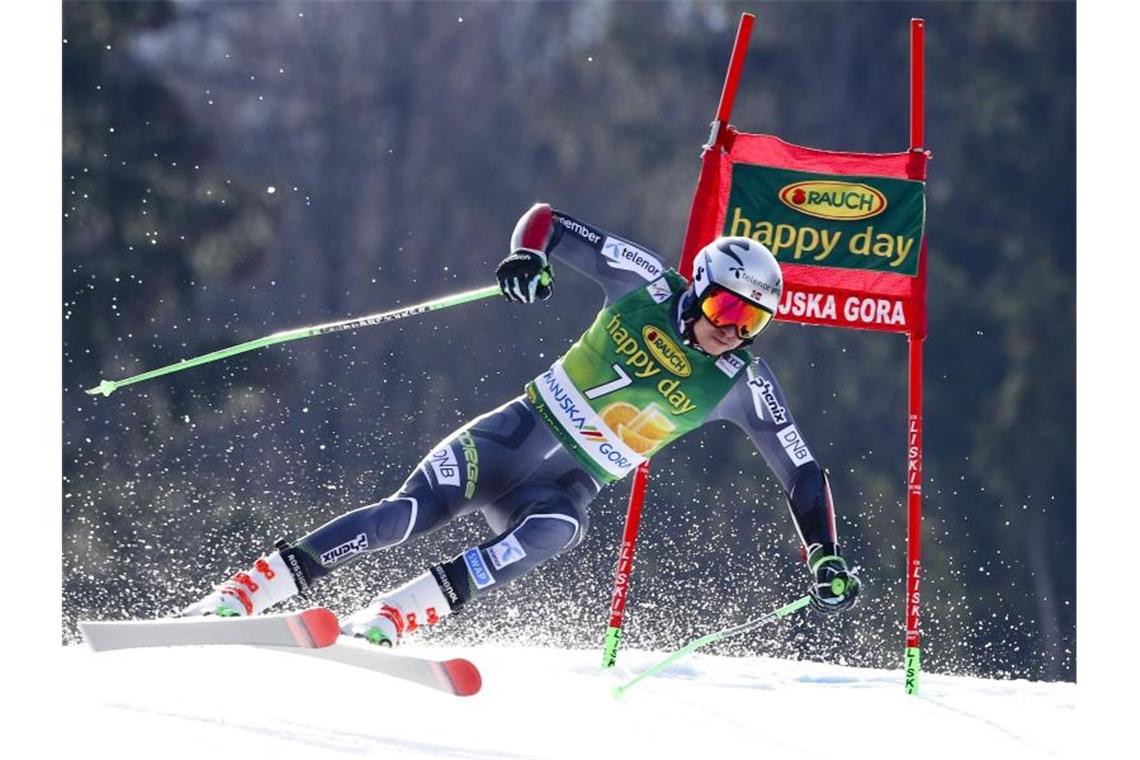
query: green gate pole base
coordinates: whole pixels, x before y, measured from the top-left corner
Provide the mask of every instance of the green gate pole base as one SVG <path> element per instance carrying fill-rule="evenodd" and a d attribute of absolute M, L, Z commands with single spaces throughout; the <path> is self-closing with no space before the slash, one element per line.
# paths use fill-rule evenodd
<path fill-rule="evenodd" d="M 609 668 L 615 666 L 617 651 L 620 643 L 621 635 L 621 627 L 609 626 L 605 636 L 602 668 Z"/>
<path fill-rule="evenodd" d="M 906 693 L 913 695 L 918 693 L 918 684 L 921 667 L 921 662 L 920 649 L 917 647 L 907 647 L 905 655 L 905 685 Z"/>

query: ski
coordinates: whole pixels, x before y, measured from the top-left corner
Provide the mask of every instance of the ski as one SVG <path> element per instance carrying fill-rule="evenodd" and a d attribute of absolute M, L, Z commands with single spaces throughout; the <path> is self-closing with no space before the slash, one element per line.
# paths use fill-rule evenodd
<path fill-rule="evenodd" d="M 337 641 L 340 632 L 337 618 L 331 611 L 317 607 L 298 612 L 237 618 L 192 617 L 139 621 L 79 621 L 79 628 L 93 651 L 105 651 L 129 648 L 160 646 L 206 645 L 257 645 L 295 648 L 299 651 L 330 646 Z"/>
<path fill-rule="evenodd" d="M 336 615 L 324 608 L 313 608 L 299 612 L 237 618 L 193 617 L 140 621 L 79 621 L 79 628 L 93 651 L 108 651 L 138 647 L 205 645 L 250 645 L 279 652 L 307 655 L 379 673 L 459 696 L 472 696 L 480 690 L 482 681 L 480 672 L 472 662 L 461 658 L 442 660 L 396 653 L 352 637 L 341 635 Z"/>
<path fill-rule="evenodd" d="M 292 654 L 300 654 L 369 670 L 412 682 L 457 696 L 471 696 L 479 691 L 482 683 L 481 674 L 475 665 L 466 659 L 458 658 L 443 660 L 419 657 L 395 652 L 353 637 L 341 635 L 331 646 L 318 649 L 272 646 L 264 648 Z"/>

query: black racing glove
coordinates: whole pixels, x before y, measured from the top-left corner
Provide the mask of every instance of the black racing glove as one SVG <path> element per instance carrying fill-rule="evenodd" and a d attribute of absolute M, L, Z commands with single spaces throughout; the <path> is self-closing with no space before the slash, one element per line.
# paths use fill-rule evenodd
<path fill-rule="evenodd" d="M 810 590 L 812 608 L 817 612 L 829 615 L 847 610 L 855 605 L 861 585 L 857 576 L 848 569 L 846 561 L 839 554 L 835 544 L 828 543 L 821 545 L 816 545 L 809 555 L 808 564 L 814 580 Z"/>
<path fill-rule="evenodd" d="M 551 296 L 553 281 L 552 273 L 546 257 L 543 253 L 527 249 L 518 249 L 500 263 L 495 271 L 501 291 L 508 301 L 516 301 L 522 303 L 532 303 L 537 299 L 546 300 Z"/>

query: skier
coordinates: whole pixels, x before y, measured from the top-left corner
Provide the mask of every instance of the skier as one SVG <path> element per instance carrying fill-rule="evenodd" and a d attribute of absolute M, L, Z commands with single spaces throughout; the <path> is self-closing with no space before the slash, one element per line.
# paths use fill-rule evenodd
<path fill-rule="evenodd" d="M 312 583 L 370 553 L 434 531 L 461 514 L 480 509 L 495 536 L 424 572 L 394 591 L 379 594 L 364 608 L 342 621 L 342 632 L 382 645 L 394 646 L 422 625 L 432 625 L 488 591 L 512 581 L 581 542 L 587 527 L 587 506 L 605 485 L 619 480 L 674 439 L 711 421 L 727 419 L 743 429 L 783 486 L 809 569 L 812 607 L 825 614 L 845 610 L 855 603 L 861 584 L 839 552 L 832 499 L 827 478 L 803 439 L 771 369 L 745 350 L 775 315 L 783 284 L 779 265 L 768 249 L 750 238 L 721 237 L 697 252 L 691 284 L 647 250 L 543 204 L 536 204 L 519 219 L 511 239 L 511 253 L 496 269 L 499 285 L 507 300 L 529 304 L 552 296 L 553 264 L 568 266 L 598 282 L 605 294 L 605 305 L 580 340 L 515 398 L 463 426 L 432 450 L 392 496 L 331 520 L 291 545 L 282 540 L 247 572 L 238 573 L 182 614 L 253 615 L 298 594 L 308 595 Z M 833 592 L 835 578 L 843 579 L 844 593 Z"/>

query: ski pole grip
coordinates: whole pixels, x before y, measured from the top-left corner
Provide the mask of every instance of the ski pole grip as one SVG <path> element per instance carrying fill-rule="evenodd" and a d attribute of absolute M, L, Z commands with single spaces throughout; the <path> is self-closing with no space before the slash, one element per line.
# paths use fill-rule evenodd
<path fill-rule="evenodd" d="M 836 577 L 830 583 L 830 591 L 837 596 L 842 596 L 845 592 L 847 587 L 847 583 L 844 578 Z"/>

